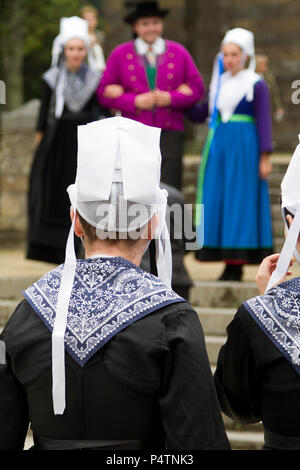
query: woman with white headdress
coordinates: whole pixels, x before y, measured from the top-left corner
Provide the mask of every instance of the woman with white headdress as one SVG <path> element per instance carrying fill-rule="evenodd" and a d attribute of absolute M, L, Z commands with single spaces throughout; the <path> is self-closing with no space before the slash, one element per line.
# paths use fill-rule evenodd
<path fill-rule="evenodd" d="M 265 258 L 259 268 L 256 279 L 260 295 L 248 300 L 241 305 L 227 329 L 228 338 L 219 355 L 215 376 L 215 380 L 221 406 L 224 413 L 241 423 L 252 423 L 262 421 L 265 429 L 265 448 L 277 450 L 300 450 L 300 431 L 299 427 L 300 407 L 300 277 L 295 277 L 285 280 L 291 273 L 294 259 L 300 264 L 300 188 L 299 184 L 300 172 L 300 145 L 297 146 L 281 185 L 282 193 L 282 214 L 285 226 L 286 239 L 280 254 L 274 254 Z"/>
<path fill-rule="evenodd" d="M 198 181 L 196 222 L 200 245 L 202 229 L 204 229 L 203 248 L 196 251 L 196 258 L 201 261 L 225 261 L 226 267 L 221 280 L 240 280 L 242 275 L 242 265 L 249 263 L 258 263 L 266 256 L 272 252 L 272 236 L 267 177 L 271 169 L 269 155 L 272 151 L 270 110 L 268 86 L 255 71 L 254 41 L 253 32 L 240 28 L 235 28 L 227 32 L 221 44 L 221 51 L 216 58 L 209 93 L 209 111 L 210 117 L 209 130 L 202 156 Z M 203 119 L 203 105 L 199 110 L 199 120 Z M 197 119 L 197 110 L 193 109 L 194 119 Z M 201 211 L 201 204 L 204 204 L 204 217 Z"/>
<path fill-rule="evenodd" d="M 99 118 L 101 110 L 94 96 L 102 74 L 91 69 L 86 62 L 89 51 L 88 23 L 79 17 L 61 18 L 59 35 L 55 39 L 53 50 L 53 66 L 43 75 L 42 84 L 43 88 L 39 115 L 37 125 L 36 139 L 38 146 L 36 150 L 30 176 L 28 237 L 27 258 L 60 264 L 64 259 L 64 248 L 69 228 L 69 204 L 65 189 L 75 178 L 77 158 L 77 126 Z"/>

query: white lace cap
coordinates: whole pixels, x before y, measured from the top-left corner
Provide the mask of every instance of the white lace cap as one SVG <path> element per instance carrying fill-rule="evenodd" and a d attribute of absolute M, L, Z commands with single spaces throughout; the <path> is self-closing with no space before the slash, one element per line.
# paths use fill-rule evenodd
<path fill-rule="evenodd" d="M 282 214 L 287 231 L 287 236 L 279 257 L 276 268 L 272 274 L 267 287 L 266 291 L 283 278 L 288 270 L 290 262 L 294 255 L 298 263 L 300 263 L 300 256 L 296 248 L 298 238 L 300 230 L 300 159 L 300 144 L 298 144 L 293 155 L 281 184 L 281 189 L 282 201 L 281 205 L 282 209 Z M 285 208 L 295 216 L 289 229 L 288 227 L 284 212 Z M 300 134 L 298 137 L 300 142 Z"/>
<path fill-rule="evenodd" d="M 58 35 L 54 40 L 52 48 L 52 66 L 57 65 L 58 63 L 59 56 L 63 48 L 67 41 L 74 38 L 78 38 L 82 39 L 85 43 L 88 48 L 90 41 L 88 29 L 88 22 L 85 20 L 77 16 L 72 17 L 64 17 L 60 19 L 60 30 Z"/>
<path fill-rule="evenodd" d="M 80 17 L 74 16 L 68 18 L 64 17 L 60 19 L 60 31 L 54 40 L 52 48 L 52 59 L 51 66 L 59 66 L 59 72 L 58 81 L 55 90 L 55 117 L 59 118 L 63 112 L 64 102 L 63 90 L 66 78 L 66 72 L 64 63 L 59 64 L 59 57 L 67 41 L 74 38 L 78 38 L 84 41 L 86 46 L 88 55 L 90 54 L 90 41 L 88 29 L 88 22 Z"/>
<path fill-rule="evenodd" d="M 122 231 L 129 233 L 145 225 L 152 216 L 154 212 L 158 213 L 159 224 L 155 234 L 157 271 L 159 276 L 170 288 L 171 284 L 172 263 L 171 246 L 166 221 L 167 191 L 159 187 L 161 162 L 160 143 L 160 129 L 147 126 L 123 117 L 113 117 L 78 127 L 78 157 L 76 182 L 67 189 L 75 213 L 66 248 L 66 258 L 62 275 L 56 315 L 52 337 L 52 354 L 53 400 L 54 414 L 63 414 L 65 407 L 65 376 L 64 353 L 64 337 L 67 321 L 68 308 L 75 274 L 76 260 L 74 245 L 74 222 L 77 209 L 95 227 L 112 233 Z M 144 208 L 138 218 L 126 217 L 126 211 L 130 211 L 135 204 Z M 98 216 L 103 206 L 108 207 L 107 217 Z M 117 217 L 118 212 L 122 217 Z"/>
<path fill-rule="evenodd" d="M 227 31 L 222 41 L 221 45 L 232 43 L 236 44 L 241 48 L 244 53 L 250 57 L 249 69 L 255 71 L 255 53 L 254 38 L 254 34 L 250 31 L 246 29 L 237 27 Z"/>

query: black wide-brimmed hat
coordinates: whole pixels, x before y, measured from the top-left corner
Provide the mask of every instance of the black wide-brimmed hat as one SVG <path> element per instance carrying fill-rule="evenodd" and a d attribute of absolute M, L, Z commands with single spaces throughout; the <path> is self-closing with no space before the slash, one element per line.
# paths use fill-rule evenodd
<path fill-rule="evenodd" d="M 131 11 L 123 18 L 126 23 L 132 24 L 136 21 L 141 18 L 148 17 L 153 17 L 151 16 L 163 18 L 168 14 L 169 10 L 167 9 L 161 9 L 156 1 L 131 2 L 130 1 L 125 3 L 126 7 L 131 8 Z"/>

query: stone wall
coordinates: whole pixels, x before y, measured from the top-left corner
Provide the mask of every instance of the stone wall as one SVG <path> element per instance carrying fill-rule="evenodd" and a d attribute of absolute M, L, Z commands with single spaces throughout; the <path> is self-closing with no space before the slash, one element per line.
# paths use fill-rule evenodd
<path fill-rule="evenodd" d="M 3 247 L 24 244 L 27 224 L 27 195 L 29 174 L 35 146 L 34 138 L 36 119 L 39 104 L 39 100 L 34 100 L 13 111 L 2 113 L 1 151 L 0 154 L 0 245 Z"/>

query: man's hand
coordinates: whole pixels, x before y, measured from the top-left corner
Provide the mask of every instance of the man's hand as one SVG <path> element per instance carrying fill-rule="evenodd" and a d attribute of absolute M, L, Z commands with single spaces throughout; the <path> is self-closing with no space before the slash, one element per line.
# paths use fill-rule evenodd
<path fill-rule="evenodd" d="M 155 105 L 158 107 L 166 107 L 170 106 L 171 102 L 171 96 L 169 92 L 168 91 L 164 91 L 157 89 L 154 91 L 155 101 Z"/>
<path fill-rule="evenodd" d="M 153 109 L 156 103 L 155 104 L 155 99 L 154 92 L 145 92 L 147 93 L 143 93 L 136 96 L 135 101 L 135 107 L 139 109 L 145 110 L 149 110 Z"/>
<path fill-rule="evenodd" d="M 189 85 L 188 85 L 184 83 L 182 84 L 178 87 L 176 91 L 181 93 L 187 96 L 192 96 L 193 94 L 193 92 Z"/>
<path fill-rule="evenodd" d="M 264 259 L 260 265 L 256 277 L 256 283 L 260 294 L 264 294 L 268 284 L 271 276 L 273 272 L 276 268 L 278 259 L 281 254 L 277 253 L 269 256 Z M 289 270 L 284 277 L 276 284 L 278 284 L 285 281 L 287 276 L 292 274 Z M 293 264 L 293 260 L 291 260 L 290 265 L 291 267 Z"/>
<path fill-rule="evenodd" d="M 124 92 L 123 86 L 115 84 L 110 84 L 112 85 L 107 85 L 104 90 L 103 96 L 106 98 L 113 99 L 115 99 L 122 95 Z"/>

